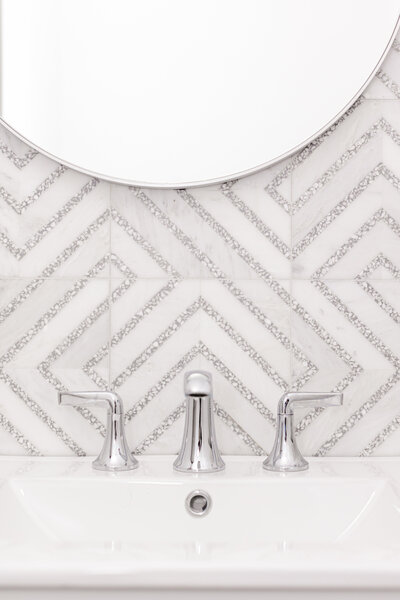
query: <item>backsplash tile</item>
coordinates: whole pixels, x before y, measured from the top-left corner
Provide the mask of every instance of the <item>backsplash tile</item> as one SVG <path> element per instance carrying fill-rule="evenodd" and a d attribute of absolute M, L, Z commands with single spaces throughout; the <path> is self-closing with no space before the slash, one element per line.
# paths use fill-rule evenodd
<path fill-rule="evenodd" d="M 38 154 L 33 157 L 28 163 L 21 166 L 6 154 L 0 154 L 0 196 L 1 206 L 0 251 L 1 277 L 50 277 L 57 276 L 80 277 L 99 257 L 109 252 L 109 231 L 107 225 L 109 209 L 109 184 L 69 170 Z M 0 128 L 0 137 L 6 130 Z"/>
<path fill-rule="evenodd" d="M 85 388 L 94 386 L 86 372 L 86 364 L 100 345 L 108 342 L 109 316 L 108 306 L 109 284 L 107 279 L 96 279 L 95 275 L 100 271 L 100 267 L 107 268 L 107 260 L 80 280 L 60 279 L 47 279 L 19 303 L 15 310 L 7 315 L 1 324 L 0 349 L 0 378 L 1 394 L 0 413 L 19 429 L 21 437 L 19 442 L 23 447 L 27 439 L 32 445 L 32 453 L 42 453 L 44 448 L 53 453 L 73 452 L 79 454 L 96 451 L 99 433 L 91 425 L 89 411 L 75 411 L 58 407 L 56 391 L 62 387 Z M 34 281 L 25 279 L 3 280 L 1 284 L 2 297 L 15 298 Z M 102 376 L 108 378 L 108 365 L 101 365 Z"/>
<path fill-rule="evenodd" d="M 396 41 L 386 61 L 362 97 L 323 135 L 294 156 L 262 172 L 240 180 L 193 190 L 144 190 L 106 183 L 71 170 L 31 150 L 5 129 L 0 129 L 0 454 L 96 454 L 104 436 L 104 411 L 58 407 L 58 389 L 115 389 L 124 399 L 128 440 L 137 453 L 176 453 L 183 429 L 182 373 L 191 368 L 210 369 L 214 377 L 217 434 L 222 452 L 266 454 L 273 443 L 277 400 L 285 389 L 344 391 L 344 406 L 326 410 L 302 411 L 296 417 L 299 446 L 306 455 L 392 455 L 400 452 L 400 343 L 397 328 L 400 322 L 400 168 L 400 44 Z"/>
<path fill-rule="evenodd" d="M 398 38 L 394 42 L 392 47 L 387 56 L 383 64 L 370 84 L 365 94 L 368 97 L 383 99 L 390 99 L 395 98 L 400 99 L 400 43 Z"/>
<path fill-rule="evenodd" d="M 345 405 L 338 409 L 309 411 L 308 415 L 299 415 L 300 441 L 316 455 L 334 454 L 339 455 L 360 454 L 375 436 L 379 426 L 384 427 L 397 413 L 397 402 L 399 387 L 397 382 L 399 346 L 396 340 L 397 332 L 387 314 L 381 314 L 375 303 L 354 280 L 320 281 L 302 281 L 293 281 L 293 296 L 330 335 L 330 340 L 322 340 L 307 323 L 299 319 L 293 319 L 293 341 L 301 343 L 318 370 L 306 387 L 311 390 L 327 389 L 344 391 Z M 385 295 L 393 294 L 399 282 L 386 280 L 380 283 L 386 286 Z"/>
<path fill-rule="evenodd" d="M 365 267 L 365 262 L 374 258 L 375 249 L 380 246 L 382 250 L 395 255 L 399 239 L 396 224 L 400 222 L 399 213 L 400 181 L 396 174 L 396 163 L 400 157 L 400 135 L 397 129 L 398 113 L 398 101 L 365 101 L 357 110 L 362 123 L 361 136 L 359 124 L 354 135 L 335 133 L 337 145 L 343 151 L 337 161 L 326 160 L 323 145 L 309 159 L 308 169 L 298 169 L 293 175 L 293 190 L 298 209 L 293 216 L 293 274 L 297 277 L 308 277 L 353 278 Z M 324 172 L 313 185 L 312 173 Z M 356 112 L 349 117 L 354 121 Z"/>

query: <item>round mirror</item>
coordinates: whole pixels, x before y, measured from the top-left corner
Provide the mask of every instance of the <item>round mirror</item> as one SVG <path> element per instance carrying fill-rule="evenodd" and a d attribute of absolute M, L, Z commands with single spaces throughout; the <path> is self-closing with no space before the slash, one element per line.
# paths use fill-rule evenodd
<path fill-rule="evenodd" d="M 252 173 L 294 152 L 332 124 L 361 93 L 385 56 L 397 28 L 399 0 L 144 0 L 1 0 L 1 86 L 0 115 L 3 123 L 32 146 L 74 168 L 115 181 L 153 187 L 186 187 L 231 179 Z"/>

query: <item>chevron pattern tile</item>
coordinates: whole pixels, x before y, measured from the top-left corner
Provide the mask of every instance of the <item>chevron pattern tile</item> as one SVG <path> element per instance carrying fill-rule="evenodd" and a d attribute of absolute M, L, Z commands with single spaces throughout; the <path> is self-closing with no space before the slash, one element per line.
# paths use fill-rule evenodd
<path fill-rule="evenodd" d="M 145 190 L 109 184 L 73 171 L 33 151 L 4 129 L 0 132 L 0 453 L 37 455 L 96 454 L 105 432 L 103 411 L 57 406 L 58 389 L 113 389 L 122 395 L 126 410 L 126 425 L 130 443 L 137 453 L 176 453 L 180 444 L 184 413 L 182 381 L 184 371 L 195 367 L 210 370 L 214 376 L 216 427 L 223 453 L 265 455 L 273 442 L 277 401 L 284 390 L 343 390 L 345 406 L 325 410 L 315 409 L 297 414 L 297 436 L 303 453 L 318 455 L 396 455 L 400 454 L 400 137 L 400 41 L 396 41 L 380 71 L 359 100 L 323 135 L 294 156 L 259 174 L 213 187 L 190 190 Z"/>

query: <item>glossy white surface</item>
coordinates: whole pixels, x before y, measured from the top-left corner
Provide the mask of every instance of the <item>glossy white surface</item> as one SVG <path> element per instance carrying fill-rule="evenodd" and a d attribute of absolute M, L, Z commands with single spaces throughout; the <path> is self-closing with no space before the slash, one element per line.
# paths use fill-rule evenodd
<path fill-rule="evenodd" d="M 140 469 L 131 473 L 108 474 L 92 471 L 89 459 L 30 459 L 5 457 L 0 460 L 0 588 L 68 586 L 79 589 L 98 587 L 105 589 L 177 590 L 183 588 L 225 590 L 232 588 L 263 590 L 300 591 L 305 589 L 333 590 L 364 590 L 374 587 L 383 595 L 387 590 L 400 589 L 400 459 L 311 459 L 310 471 L 292 474 L 267 473 L 261 469 L 261 459 L 226 457 L 226 472 L 209 475 L 184 475 L 172 471 L 172 457 L 141 457 Z M 193 518 L 185 511 L 185 497 L 197 487 L 210 493 L 213 503 L 211 512 L 203 518 Z"/>
<path fill-rule="evenodd" d="M 30 142 L 64 162 L 118 181 L 136 182 L 142 185 L 179 187 L 226 179 L 261 168 L 296 149 L 329 125 L 358 96 L 380 63 L 393 35 L 399 12 L 398 0 L 281 0 L 277 2 L 261 0 L 191 0 L 56 0 L 2 0 L 1 118 Z"/>

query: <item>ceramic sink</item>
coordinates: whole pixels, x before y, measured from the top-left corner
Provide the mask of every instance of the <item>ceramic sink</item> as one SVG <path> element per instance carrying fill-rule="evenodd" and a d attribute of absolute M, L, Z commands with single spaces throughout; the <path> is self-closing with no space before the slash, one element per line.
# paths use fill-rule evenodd
<path fill-rule="evenodd" d="M 173 457 L 141 457 L 139 470 L 116 474 L 92 471 L 90 459 L 0 458 L 0 586 L 3 599 L 22 597 L 30 589 L 30 597 L 88 598 L 158 598 L 303 598 L 391 598 L 400 595 L 400 459 L 311 459 L 309 471 L 286 474 L 266 472 L 259 458 L 224 457 L 227 467 L 223 473 L 195 475 L 179 474 L 172 470 Z M 191 515 L 186 501 L 190 493 L 198 490 L 210 499 L 204 514 Z"/>

